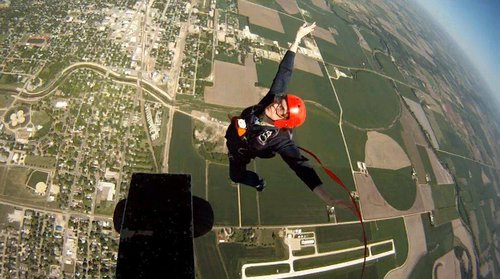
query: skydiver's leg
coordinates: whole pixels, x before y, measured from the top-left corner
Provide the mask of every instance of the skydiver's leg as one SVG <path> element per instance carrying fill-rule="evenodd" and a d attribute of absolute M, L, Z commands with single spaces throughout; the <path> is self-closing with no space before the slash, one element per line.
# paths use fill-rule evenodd
<path fill-rule="evenodd" d="M 241 158 L 238 156 L 233 156 L 229 153 L 229 172 L 231 180 L 237 183 L 240 183 L 255 187 L 262 184 L 262 180 L 255 172 L 247 170 L 246 166 L 251 160 L 247 158 Z"/>

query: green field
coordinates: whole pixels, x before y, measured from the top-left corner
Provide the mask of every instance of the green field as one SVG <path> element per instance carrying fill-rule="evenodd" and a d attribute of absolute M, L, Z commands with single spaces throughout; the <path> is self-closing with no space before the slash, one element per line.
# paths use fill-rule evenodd
<path fill-rule="evenodd" d="M 216 7 L 217 9 L 221 9 L 225 10 L 229 7 L 235 4 L 232 4 L 236 2 L 229 0 L 220 0 L 216 2 Z"/>
<path fill-rule="evenodd" d="M 97 206 L 96 204 L 95 209 L 94 213 L 96 214 L 112 216 L 114 212 L 115 206 L 114 202 L 112 201 L 101 201 Z"/>
<path fill-rule="evenodd" d="M 479 249 L 482 251 L 489 249 L 493 240 L 492 239 L 492 235 L 489 233 L 496 229 L 495 223 L 488 223 L 486 219 L 485 220 L 484 210 L 481 209 L 483 208 L 478 208 L 475 212 L 478 225 L 477 231 L 473 229 L 473 234 L 478 236 L 478 240 L 479 240 L 477 244 Z"/>
<path fill-rule="evenodd" d="M 432 185 L 436 185 L 437 181 L 436 182 L 436 177 L 432 168 L 432 167 L 427 151 L 426 147 L 419 145 L 417 145 L 417 147 L 420 157 L 421 158 L 424 165 L 424 168 L 426 172 L 430 177 L 431 181 L 430 184 Z"/>
<path fill-rule="evenodd" d="M 481 200 L 488 196 L 491 196 L 492 192 L 489 192 L 483 183 L 481 178 L 482 168 L 480 164 L 454 156 L 441 153 L 438 153 L 439 158 L 444 161 L 446 166 L 449 168 L 454 176 L 458 186 L 458 194 L 463 202 L 465 207 L 465 211 L 468 212 L 477 209 Z"/>
<path fill-rule="evenodd" d="M 163 161 L 163 156 L 165 144 L 165 140 L 167 135 L 169 110 L 168 108 L 161 108 L 162 110 L 162 116 L 161 118 L 162 120 L 160 128 L 160 134 L 157 140 L 153 141 L 152 142 L 152 146 L 157 165 L 161 168 Z"/>
<path fill-rule="evenodd" d="M 352 23 L 351 14 L 351 12 L 345 9 L 345 8 L 338 4 L 333 1 L 326 1 L 328 2 L 324 2 L 331 8 L 329 9 L 333 12 L 346 23 Z"/>
<path fill-rule="evenodd" d="M 212 231 L 203 236 L 194 239 L 194 252 L 195 256 L 196 272 L 202 276 L 196 278 L 226 278 L 222 261 L 217 250 L 216 236 L 213 230 Z"/>
<path fill-rule="evenodd" d="M 441 150 L 443 150 L 468 157 L 472 157 L 471 156 L 470 152 L 466 146 L 461 135 L 457 133 L 452 125 L 450 125 L 450 122 L 444 118 L 441 114 L 433 112 L 433 115 L 436 120 L 437 124 L 439 128 L 443 134 L 443 138 L 438 137 L 437 139 Z"/>
<path fill-rule="evenodd" d="M 258 196 L 265 193 L 259 194 L 253 187 L 245 186 L 244 184 L 240 184 L 241 209 L 242 219 L 242 225 L 247 226 L 254 226 L 259 225 L 259 219 L 257 207 Z M 253 166 L 256 164 L 252 163 L 248 165 L 247 169 L 254 170 Z"/>
<path fill-rule="evenodd" d="M 391 58 L 381 53 L 375 53 L 375 58 L 381 68 L 386 75 L 395 79 L 399 81 L 404 82 L 405 81 L 403 76 L 402 75 L 399 71 L 397 67 L 391 60 Z"/>
<path fill-rule="evenodd" d="M 8 108 L 13 102 L 14 100 L 15 99 L 8 95 L 0 95 L 0 109 L 4 108 Z"/>
<path fill-rule="evenodd" d="M 326 209 L 321 200 L 312 193 L 286 164 L 279 158 L 260 160 L 257 161 L 257 172 L 266 179 L 267 186 L 264 192 L 259 195 L 259 199 L 262 225 L 280 225 L 322 223 L 328 222 L 327 217 Z"/>
<path fill-rule="evenodd" d="M 373 73 L 358 71 L 353 79 L 346 78 L 333 81 L 335 87 L 344 111 L 344 119 L 357 126 L 363 128 L 383 128 L 387 127 L 398 117 L 400 110 L 400 105 L 399 98 L 389 81 Z"/>
<path fill-rule="evenodd" d="M 308 12 L 303 14 L 308 22 L 315 22 L 319 26 L 326 29 L 329 27 L 335 28 L 339 35 L 334 35 L 337 44 L 332 44 L 317 37 L 315 37 L 316 42 L 321 52 L 323 58 L 326 62 L 344 66 L 354 66 L 365 67 L 368 65 L 368 61 L 361 48 L 358 42 L 358 37 L 351 26 L 335 14 L 331 12 L 325 11 L 308 1 L 297 1 L 300 8 Z"/>
<path fill-rule="evenodd" d="M 0 74 L 0 84 L 4 85 L 15 86 L 22 86 L 21 80 L 22 76 L 15 74 Z"/>
<path fill-rule="evenodd" d="M 456 200 L 455 185 L 432 185 L 431 187 L 433 199 L 435 207 L 434 214 L 434 221 L 436 225 L 444 224 L 454 219 L 458 218 L 458 213 L 456 205 Z"/>
<path fill-rule="evenodd" d="M 355 189 L 351 169 L 349 163 L 348 156 L 345 150 L 344 143 L 336 118 L 322 110 L 318 109 L 313 106 L 309 106 L 307 121 L 294 132 L 294 139 L 298 146 L 308 149 L 317 155 L 326 167 L 333 171 L 342 181 L 350 191 Z M 329 176 L 322 170 L 317 162 L 310 156 L 305 154 L 315 168 L 327 190 L 331 192 L 336 198 L 350 202 L 350 199 L 346 192 L 340 186 L 333 182 Z M 338 222 L 343 221 L 354 220 L 357 218 L 349 211 L 338 208 L 336 211 Z"/>
<path fill-rule="evenodd" d="M 371 276 L 366 278 L 382 278 L 391 270 L 399 266 L 403 265 L 406 260 L 409 248 L 408 245 L 408 241 L 406 235 L 406 230 L 403 218 L 396 218 L 394 219 L 370 222 L 371 241 L 380 241 L 392 239 L 394 240 L 395 255 L 379 259 L 375 269 L 377 276 Z"/>
<path fill-rule="evenodd" d="M 208 200 L 213 208 L 215 225 L 221 225 L 238 226 L 238 203 L 237 188 L 232 186 L 228 177 L 228 168 L 229 167 L 215 164 L 209 164 L 208 171 L 209 169 L 208 184 Z"/>
<path fill-rule="evenodd" d="M 56 74 L 62 71 L 65 67 L 69 65 L 69 61 L 63 59 L 52 63 L 47 63 L 43 68 L 38 75 L 38 77 L 42 79 L 44 82 L 44 84 L 48 84 L 47 83 L 50 79 L 54 78 Z"/>
<path fill-rule="evenodd" d="M 205 162 L 201 156 L 195 151 L 193 144 L 193 134 L 192 121 L 190 117 L 180 113 L 174 113 L 173 134 L 169 155 L 169 172 L 174 173 L 186 173 L 191 175 L 191 188 L 192 194 L 201 197 L 205 197 Z"/>
<path fill-rule="evenodd" d="M 38 182 L 42 182 L 47 183 L 47 181 L 49 174 L 46 172 L 35 170 L 30 175 L 28 180 L 26 184 L 31 188 L 35 189 Z"/>
<path fill-rule="evenodd" d="M 350 248 L 363 245 L 363 233 L 361 225 L 356 224 L 348 225 L 339 225 L 324 227 L 320 227 L 316 228 L 316 238 L 317 242 L 318 252 L 322 253 L 336 250 Z M 367 239 L 370 239 L 370 226 L 365 222 L 365 228 L 367 236 Z"/>
<path fill-rule="evenodd" d="M 40 168 L 50 169 L 55 168 L 56 164 L 56 157 L 48 156 L 43 156 L 27 155 L 25 159 L 25 165 Z"/>
<path fill-rule="evenodd" d="M 402 96 L 412 100 L 416 102 L 420 102 L 420 101 L 416 95 L 415 96 L 414 89 L 413 89 L 407 86 L 403 85 L 399 83 L 396 83 L 397 88 L 397 92 Z"/>
<path fill-rule="evenodd" d="M 293 256 L 300 256 L 311 255 L 315 253 L 315 248 L 313 247 L 303 247 L 299 250 L 296 250 L 292 251 Z"/>
<path fill-rule="evenodd" d="M 369 172 L 378 190 L 386 202 L 398 210 L 407 210 L 411 208 L 415 201 L 416 197 L 416 185 L 411 176 L 412 167 L 410 166 L 396 170 L 390 170 L 373 168 L 369 168 Z"/>
<path fill-rule="evenodd" d="M 349 125 L 344 125 L 342 128 L 345 136 L 348 148 L 352 163 L 354 169 L 357 169 L 357 162 L 359 161 L 363 162 L 366 160 L 365 155 L 365 148 L 366 142 L 368 138 L 366 132 L 358 129 L 356 129 Z"/>
<path fill-rule="evenodd" d="M 383 45 L 383 40 L 371 31 L 365 28 L 366 27 L 360 27 L 360 32 L 363 36 L 363 37 L 368 44 L 372 50 L 372 51 L 376 49 L 383 51 L 385 51 L 386 48 L 384 44 Z"/>
<path fill-rule="evenodd" d="M 371 247 L 371 253 L 374 255 L 380 254 L 385 252 L 393 250 L 392 249 L 392 243 L 385 243 L 383 244 L 382 244 L 374 246 Z"/>
<path fill-rule="evenodd" d="M 40 138 L 44 136 L 49 132 L 51 125 L 51 117 L 44 111 L 31 111 L 31 122 L 35 125 L 36 129 L 35 138 Z M 38 128 L 39 125 L 43 126 L 42 127 Z"/>

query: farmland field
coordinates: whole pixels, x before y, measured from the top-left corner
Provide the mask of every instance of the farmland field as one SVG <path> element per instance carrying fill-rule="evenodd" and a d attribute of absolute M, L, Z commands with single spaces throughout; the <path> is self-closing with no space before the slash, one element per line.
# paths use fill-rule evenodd
<path fill-rule="evenodd" d="M 358 71 L 354 79 L 341 79 L 333 81 L 342 106 L 344 110 L 344 119 L 357 126 L 363 128 L 384 128 L 389 126 L 398 117 L 400 109 L 399 98 L 389 81 L 374 74 L 368 72 Z"/>
<path fill-rule="evenodd" d="M 184 114 L 177 113 L 174 115 L 173 132 L 176 136 L 172 138 L 170 149 L 169 162 L 169 171 L 173 173 L 184 173 L 191 174 L 191 188 L 192 194 L 201 197 L 205 197 L 205 161 L 195 150 L 193 144 L 193 135 L 192 120 Z"/>
<path fill-rule="evenodd" d="M 194 239 L 194 244 L 195 256 L 196 270 L 199 275 L 202 275 L 202 278 L 224 278 L 226 275 L 224 269 L 223 264 L 217 250 L 218 248 L 217 246 L 215 233 L 212 231 L 205 235 Z"/>
<path fill-rule="evenodd" d="M 362 229 L 359 224 L 354 224 L 350 225 L 339 225 L 326 227 L 322 227 L 316 228 L 316 235 L 318 247 L 318 252 L 322 253 L 325 252 L 348 248 L 359 246 L 363 245 L 363 238 Z M 366 233 L 368 239 L 371 239 L 370 230 L 370 226 L 365 224 Z"/>
<path fill-rule="evenodd" d="M 238 204 L 237 189 L 231 186 L 228 176 L 228 168 L 229 167 L 215 164 L 209 164 L 208 171 L 208 199 L 214 211 L 215 225 L 230 225 L 234 226 L 238 225 Z"/>
<path fill-rule="evenodd" d="M 401 210 L 407 210 L 411 208 L 415 201 L 416 197 L 416 189 L 415 181 L 413 181 L 411 176 L 412 166 L 394 170 L 389 170 L 370 168 L 369 171 L 380 193 L 388 203 L 396 209 Z"/>
<path fill-rule="evenodd" d="M 385 45 L 381 42 L 384 41 L 375 34 L 369 30 L 363 27 L 364 28 L 360 28 L 360 32 L 363 36 L 364 40 L 365 39 L 372 50 L 375 49 L 377 49 L 383 51 L 386 49 Z"/>
<path fill-rule="evenodd" d="M 319 7 L 308 1 L 297 1 L 300 8 L 306 10 L 308 14 L 304 14 L 308 22 L 316 22 L 318 26 L 326 29 L 330 28 L 334 28 L 338 34 L 336 36 L 337 45 L 332 44 L 316 37 L 316 42 L 320 50 L 325 61 L 326 62 L 343 66 L 360 66 L 367 65 L 368 61 L 366 57 L 358 43 L 358 38 L 352 27 L 334 13 L 326 11 Z"/>
<path fill-rule="evenodd" d="M 290 266 L 287 264 L 280 264 L 276 265 L 261 266 L 255 267 L 250 267 L 246 269 L 246 275 L 249 276 L 255 276 L 270 275 L 282 273 L 288 273 L 290 270 Z"/>
<path fill-rule="evenodd" d="M 379 53 L 378 52 L 375 56 L 376 60 L 379 64 L 383 71 L 386 75 L 395 79 L 399 81 L 404 82 L 404 78 L 402 75 L 399 71 L 396 65 L 392 62 L 391 63 L 391 58 L 383 54 Z"/>

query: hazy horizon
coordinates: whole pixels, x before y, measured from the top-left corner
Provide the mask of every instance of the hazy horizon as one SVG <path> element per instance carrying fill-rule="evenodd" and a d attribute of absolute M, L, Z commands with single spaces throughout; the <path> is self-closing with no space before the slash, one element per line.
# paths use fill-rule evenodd
<path fill-rule="evenodd" d="M 486 87 L 490 89 L 496 100 L 498 106 L 500 106 L 500 71 L 497 64 L 500 63 L 500 53 L 496 50 L 500 42 L 500 5 L 500 1 L 489 0 L 475 1 L 457 0 L 459 1 L 447 0 L 434 1 L 432 0 L 414 0 L 421 6 L 445 29 L 467 55 L 486 82 Z"/>

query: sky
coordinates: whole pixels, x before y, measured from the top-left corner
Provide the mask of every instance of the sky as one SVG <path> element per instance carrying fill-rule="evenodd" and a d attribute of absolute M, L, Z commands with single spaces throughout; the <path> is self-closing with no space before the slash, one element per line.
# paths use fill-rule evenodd
<path fill-rule="evenodd" d="M 500 0 L 415 0 L 424 8 L 436 19 L 468 55 L 480 72 L 497 99 L 500 106 Z"/>

